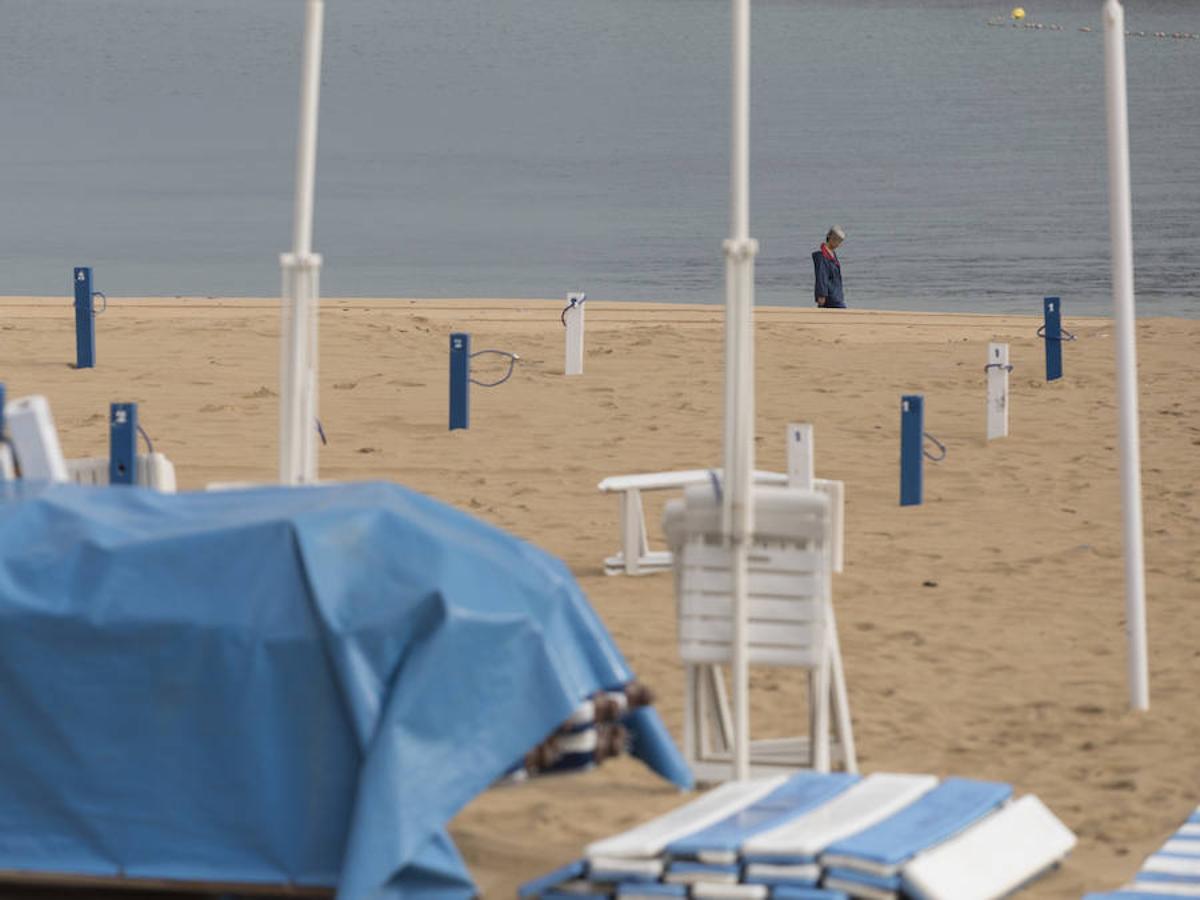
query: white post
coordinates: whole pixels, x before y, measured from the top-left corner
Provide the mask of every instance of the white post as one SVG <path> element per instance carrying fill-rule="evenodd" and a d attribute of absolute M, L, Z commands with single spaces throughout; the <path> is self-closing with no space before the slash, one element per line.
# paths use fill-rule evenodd
<path fill-rule="evenodd" d="M 787 474 L 789 487 L 805 490 L 813 490 L 814 482 L 814 433 L 812 424 L 794 424 L 787 425 Z"/>
<path fill-rule="evenodd" d="M 1103 12 L 1105 32 L 1105 59 L 1112 284 L 1115 326 L 1126 594 L 1126 623 L 1128 646 L 1128 673 L 1131 708 L 1146 711 L 1149 706 L 1142 511 L 1141 492 L 1131 208 L 1126 82 L 1124 11 L 1118 0 L 1106 0 Z"/>
<path fill-rule="evenodd" d="M 734 697 L 733 778 L 746 781 L 750 773 L 748 629 L 748 545 L 753 533 L 754 401 L 753 309 L 755 241 L 749 238 L 749 118 L 750 0 L 732 0 L 731 237 L 723 243 L 726 260 L 726 373 L 725 446 L 723 524 L 730 543 L 733 611 L 733 646 L 732 677 Z"/>
<path fill-rule="evenodd" d="M 317 416 L 317 318 L 319 303 L 319 270 L 322 258 L 312 252 L 313 203 L 324 8 L 323 0 L 307 0 L 295 185 L 293 251 L 281 256 L 282 292 L 280 423 L 280 481 L 286 485 L 316 481 L 317 476 L 316 420 Z"/>
<path fill-rule="evenodd" d="M 988 360 L 986 365 L 987 381 L 987 440 L 1008 436 L 1009 419 L 1008 406 L 1009 384 L 1009 345 L 1002 343 L 988 343 Z"/>
<path fill-rule="evenodd" d="M 586 293 L 570 293 L 568 297 L 568 307 L 564 310 L 563 318 L 566 328 L 565 375 L 581 375 L 583 371 L 584 327 L 584 304 L 586 300 Z"/>

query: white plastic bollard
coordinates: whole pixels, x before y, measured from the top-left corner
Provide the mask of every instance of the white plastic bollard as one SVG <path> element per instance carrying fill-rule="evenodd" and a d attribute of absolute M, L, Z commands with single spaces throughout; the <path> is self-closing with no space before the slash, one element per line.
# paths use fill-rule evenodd
<path fill-rule="evenodd" d="M 568 297 L 568 305 L 563 312 L 563 320 L 566 330 L 565 375 L 581 375 L 583 371 L 584 321 L 584 305 L 586 298 L 586 293 L 570 293 Z"/>
<path fill-rule="evenodd" d="M 809 424 L 794 424 L 787 425 L 787 474 L 789 487 L 812 491 L 814 484 L 814 446 L 813 426 Z"/>
<path fill-rule="evenodd" d="M 1009 345 L 1001 343 L 988 343 L 988 360 L 985 368 L 987 379 L 987 440 L 1008 436 L 1009 412 L 1008 408 L 1009 376 L 1012 367 L 1009 363 Z"/>

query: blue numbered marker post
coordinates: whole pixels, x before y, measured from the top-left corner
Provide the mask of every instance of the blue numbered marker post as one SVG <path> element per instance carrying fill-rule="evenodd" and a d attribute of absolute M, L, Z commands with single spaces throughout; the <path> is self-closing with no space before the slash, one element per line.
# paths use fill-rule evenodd
<path fill-rule="evenodd" d="M 110 408 L 110 452 L 109 483 L 113 485 L 132 485 L 137 483 L 137 442 L 138 430 L 137 403 L 111 403 Z"/>
<path fill-rule="evenodd" d="M 450 365 L 449 430 L 469 429 L 470 351 L 470 335 L 466 333 L 451 333 L 450 338 Z"/>
<path fill-rule="evenodd" d="M 1046 370 L 1046 381 L 1061 379 L 1063 372 L 1061 314 L 1061 299 L 1057 297 L 1045 297 L 1044 302 L 1044 327 Z"/>
<path fill-rule="evenodd" d="M 923 395 L 903 395 L 901 403 L 901 449 L 900 472 L 900 506 L 921 505 L 923 498 Z"/>
<path fill-rule="evenodd" d="M 74 272 L 74 303 L 75 313 L 77 358 L 76 369 L 95 367 L 95 326 L 92 283 L 92 267 L 75 267 Z"/>

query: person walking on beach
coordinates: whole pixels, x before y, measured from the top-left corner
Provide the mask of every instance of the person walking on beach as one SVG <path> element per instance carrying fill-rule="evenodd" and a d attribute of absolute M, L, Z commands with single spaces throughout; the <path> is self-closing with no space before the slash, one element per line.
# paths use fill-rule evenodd
<path fill-rule="evenodd" d="M 846 309 L 843 290 L 841 266 L 836 251 L 845 239 L 845 231 L 838 225 L 834 225 L 828 230 L 825 240 L 812 255 L 815 272 L 815 300 L 817 307 Z"/>

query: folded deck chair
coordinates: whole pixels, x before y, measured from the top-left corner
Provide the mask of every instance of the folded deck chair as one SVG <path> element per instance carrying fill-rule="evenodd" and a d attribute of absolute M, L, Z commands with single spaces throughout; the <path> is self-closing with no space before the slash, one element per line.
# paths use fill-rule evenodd
<path fill-rule="evenodd" d="M 920 852 L 933 848 L 989 815 L 1012 796 L 1011 785 L 958 778 L 949 778 L 915 802 L 869 829 L 832 844 L 821 854 L 820 861 L 826 870 L 823 884 L 867 897 L 891 898 L 898 895 L 901 885 L 900 869 Z"/>
<path fill-rule="evenodd" d="M 923 900 L 992 900 L 1008 895 L 1061 861 L 1076 843 L 1076 836 L 1034 795 L 1028 795 L 1005 806 L 951 839 L 916 857 L 902 869 L 902 878 L 905 894 Z"/>
<path fill-rule="evenodd" d="M 658 857 L 667 845 L 723 819 L 729 815 L 749 806 L 768 794 L 786 781 L 788 776 L 781 775 L 769 778 L 740 782 L 728 782 L 681 807 L 623 833 L 588 845 L 586 852 L 588 859 L 652 859 Z"/>
<path fill-rule="evenodd" d="M 718 864 L 689 861 L 673 861 L 669 863 L 663 876 L 663 881 L 678 884 L 735 884 L 739 883 L 740 867 L 735 864 Z"/>
<path fill-rule="evenodd" d="M 754 836 L 777 828 L 826 803 L 859 781 L 859 776 L 845 773 L 822 773 L 803 771 L 790 776 L 787 781 L 756 802 L 699 831 L 672 842 L 665 849 L 673 858 L 693 858 L 705 863 L 732 864 L 738 860 L 740 847 Z"/>
<path fill-rule="evenodd" d="M 1086 895 L 1085 900 L 1157 900 L 1181 897 L 1200 898 L 1200 807 L 1197 807 L 1176 833 L 1169 838 L 1159 850 L 1148 858 L 1131 883 L 1116 891 Z"/>
<path fill-rule="evenodd" d="M 729 885 L 701 883 L 692 886 L 689 896 L 695 900 L 850 900 L 844 892 L 814 888 L 780 887 L 770 888 L 760 885 L 735 884 Z"/>
<path fill-rule="evenodd" d="M 820 878 L 819 854 L 832 844 L 872 826 L 905 807 L 936 787 L 936 776 L 877 773 L 866 777 L 823 805 L 789 822 L 751 838 L 743 844 L 741 854 L 746 863 L 745 880 L 779 884 L 790 883 L 813 884 Z"/>

